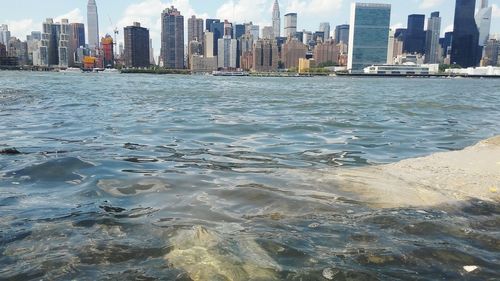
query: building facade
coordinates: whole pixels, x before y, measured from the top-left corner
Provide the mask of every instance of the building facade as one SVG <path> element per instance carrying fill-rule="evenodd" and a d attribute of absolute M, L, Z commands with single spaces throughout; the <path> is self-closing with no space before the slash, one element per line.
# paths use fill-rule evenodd
<path fill-rule="evenodd" d="M 140 23 L 134 23 L 133 26 L 129 26 L 124 28 L 124 50 L 125 66 L 127 67 L 142 68 L 149 67 L 150 56 L 149 51 L 149 43 L 150 39 L 149 30 L 140 26 Z"/>
<path fill-rule="evenodd" d="M 4 44 L 5 45 L 7 44 L 11 36 L 11 34 L 8 28 L 8 25 L 3 24 L 1 25 L 0 26 L 0 43 Z"/>
<path fill-rule="evenodd" d="M 162 27 L 161 40 L 161 57 L 164 67 L 174 69 L 184 69 L 184 18 L 176 8 L 173 6 L 164 10 L 161 16 Z"/>
<path fill-rule="evenodd" d="M 476 0 L 456 0 L 454 24 L 451 57 L 451 63 L 456 64 L 464 68 L 476 66 L 480 63 L 479 32 L 476 24 L 474 12 L 475 14 Z"/>
<path fill-rule="evenodd" d="M 330 23 L 326 22 L 322 22 L 324 23 L 320 23 L 319 30 L 318 30 L 319 32 L 323 32 L 325 40 L 330 38 Z"/>
<path fill-rule="evenodd" d="M 293 37 L 297 31 L 297 13 L 289 13 L 285 15 L 285 37 Z"/>
<path fill-rule="evenodd" d="M 441 30 L 441 18 L 439 12 L 433 12 L 428 20 L 427 27 L 426 38 L 425 59 L 426 63 L 430 63 L 432 64 L 439 63 L 441 59 L 441 49 L 439 43 L 440 36 Z"/>
<path fill-rule="evenodd" d="M 99 47 L 99 38 L 100 38 L 99 34 L 98 11 L 97 6 L 95 0 L 89 0 L 88 3 L 87 8 L 88 42 L 88 47 L 91 49 L 95 49 Z"/>
<path fill-rule="evenodd" d="M 204 23 L 203 19 L 199 18 L 197 18 L 193 15 L 192 17 L 188 19 L 188 43 L 192 41 L 195 41 L 202 42 L 203 38 L 204 28 Z"/>
<path fill-rule="evenodd" d="M 80 48 L 84 48 L 86 44 L 85 41 L 85 27 L 83 23 L 70 23 L 70 27 L 68 55 L 68 66 L 73 67 L 81 64 L 83 59 L 84 58 L 79 56 L 77 50 Z"/>
<path fill-rule="evenodd" d="M 302 58 L 306 58 L 306 54 L 308 50 L 305 44 L 294 38 L 290 38 L 282 47 L 282 60 L 284 64 L 285 68 L 289 69 L 298 67 L 299 59 Z"/>
<path fill-rule="evenodd" d="M 102 56 L 103 66 L 106 68 L 114 68 L 115 64 L 114 55 L 114 42 L 112 37 L 108 34 L 106 36 L 101 39 Z"/>
<path fill-rule="evenodd" d="M 262 30 L 262 38 L 265 39 L 274 39 L 274 30 L 272 26 L 264 26 Z"/>
<path fill-rule="evenodd" d="M 316 45 L 314 49 L 313 56 L 315 60 L 317 65 L 326 64 L 330 64 L 339 65 L 339 61 L 340 51 L 335 41 L 330 39 Z"/>
<path fill-rule="evenodd" d="M 479 46 L 484 46 L 488 40 L 489 38 L 491 25 L 492 15 L 492 7 L 488 5 L 488 0 L 481 0 L 481 5 L 475 17 L 476 24 L 479 30 Z"/>
<path fill-rule="evenodd" d="M 408 15 L 408 23 L 406 33 L 404 40 L 404 52 L 412 54 L 415 53 L 421 54 L 425 54 L 425 46 L 426 34 L 424 30 L 425 15 L 419 14 Z"/>
<path fill-rule="evenodd" d="M 218 68 L 227 69 L 235 69 L 238 67 L 237 62 L 237 55 L 238 43 L 236 39 L 232 39 L 231 36 L 225 36 L 218 40 L 218 49 L 219 53 L 217 57 L 218 59 Z"/>
<path fill-rule="evenodd" d="M 336 26 L 335 31 L 335 41 L 338 43 L 343 42 L 344 44 L 348 44 L 349 40 L 349 29 L 350 29 L 348 24 L 343 24 L 345 25 L 340 25 Z"/>
<path fill-rule="evenodd" d="M 278 49 L 275 39 L 260 39 L 255 42 L 253 50 L 253 71 L 258 72 L 272 72 L 277 70 L 278 66 Z"/>
<path fill-rule="evenodd" d="M 391 5 L 385 4 L 361 3 L 353 3 L 351 9 L 348 63 L 348 69 L 352 72 L 362 72 L 364 68 L 371 65 L 384 64 L 387 60 L 391 10 Z"/>

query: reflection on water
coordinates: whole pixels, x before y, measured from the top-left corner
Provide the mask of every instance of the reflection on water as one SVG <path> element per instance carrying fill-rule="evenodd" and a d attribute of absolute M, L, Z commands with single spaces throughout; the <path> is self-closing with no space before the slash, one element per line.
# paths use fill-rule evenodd
<path fill-rule="evenodd" d="M 89 84 L 81 88 L 82 75 L 8 73 L 0 75 L 1 148 L 16 147 L 24 154 L 0 156 L 0 279 L 15 280 L 324 280 L 485 280 L 498 278 L 500 204 L 473 200 L 454 206 L 379 209 L 349 197 L 337 183 L 306 180 L 297 174 L 314 174 L 319 169 L 342 169 L 391 162 L 441 151 L 459 149 L 498 132 L 500 99 L 490 93 L 499 86 L 497 81 L 475 81 L 420 80 L 268 79 L 239 78 L 228 80 L 201 77 L 111 76 L 88 75 Z M 478 266 L 477 270 L 469 273 L 463 267 L 469 265 Z"/>

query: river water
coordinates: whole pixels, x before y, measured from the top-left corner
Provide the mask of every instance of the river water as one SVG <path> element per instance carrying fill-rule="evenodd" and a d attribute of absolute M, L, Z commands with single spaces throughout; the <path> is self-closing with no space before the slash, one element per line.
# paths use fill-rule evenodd
<path fill-rule="evenodd" d="M 15 147 L 21 155 L 0 155 L 0 280 L 438 280 L 491 280 L 500 278 L 500 204 L 471 200 L 449 210 L 440 207 L 380 209 L 344 196 L 335 185 L 311 183 L 289 175 L 383 164 L 440 152 L 460 149 L 500 133 L 500 80 L 465 79 L 233 78 L 197 76 L 169 76 L 0 72 L 0 150 Z M 476 265 L 478 270 L 468 273 L 462 266 Z"/>

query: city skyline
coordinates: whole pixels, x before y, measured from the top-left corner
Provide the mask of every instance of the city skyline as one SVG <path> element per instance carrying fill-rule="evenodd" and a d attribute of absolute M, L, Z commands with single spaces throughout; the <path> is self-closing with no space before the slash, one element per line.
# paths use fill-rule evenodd
<path fill-rule="evenodd" d="M 170 5 L 174 4 L 185 17 L 185 21 L 193 15 L 203 18 L 218 18 L 240 23 L 252 21 L 261 28 L 272 25 L 272 11 L 275 0 L 265 0 L 251 1 L 247 0 L 227 1 L 218 0 L 212 1 L 208 4 L 200 0 L 175 0 L 171 1 L 151 0 L 124 0 L 117 4 L 110 1 L 102 1 L 96 0 L 99 11 L 100 35 L 112 34 L 115 27 L 122 33 L 124 27 L 128 26 L 137 21 L 150 30 L 156 58 L 159 54 L 161 33 L 161 11 Z M 45 18 L 54 18 L 56 22 L 63 18 L 68 18 L 70 22 L 81 22 L 87 24 L 86 12 L 87 0 L 69 1 L 54 0 L 40 9 L 31 11 L 12 4 L 4 4 L 2 11 L 9 11 L 9 13 L 1 16 L 4 20 L 3 24 L 8 24 L 12 35 L 22 39 L 33 31 L 40 31 Z M 287 0 L 281 0 L 280 4 L 281 18 L 281 31 L 283 35 L 285 25 L 283 15 L 289 12 L 298 12 L 298 30 L 318 31 L 321 22 L 328 22 L 332 26 L 349 23 L 350 4 L 355 1 L 339 0 Z M 392 4 L 391 28 L 405 27 L 408 14 L 420 13 L 429 16 L 432 11 L 439 11 L 442 17 L 441 34 L 452 30 L 454 5 L 446 5 L 445 0 L 414 0 L 414 5 L 404 5 L 399 1 L 392 0 L 382 1 L 368 1 L 363 2 Z M 489 0 L 493 10 L 491 34 L 500 34 L 500 0 Z M 123 34 L 119 34 L 118 43 L 123 42 Z M 26 3 L 33 2 L 36 7 L 35 0 L 25 0 Z M 255 9 L 248 9 L 251 5 Z"/>

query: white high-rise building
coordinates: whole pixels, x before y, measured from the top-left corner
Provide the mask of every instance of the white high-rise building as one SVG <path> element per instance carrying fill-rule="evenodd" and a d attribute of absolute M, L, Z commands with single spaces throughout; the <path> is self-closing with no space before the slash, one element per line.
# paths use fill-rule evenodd
<path fill-rule="evenodd" d="M 278 0 L 275 0 L 273 8 L 273 15 L 272 20 L 273 36 L 276 37 L 280 37 L 281 35 L 281 21 L 279 5 Z"/>
<path fill-rule="evenodd" d="M 238 41 L 235 39 L 231 39 L 231 36 L 225 36 L 218 40 L 218 68 L 223 68 L 228 69 L 230 68 L 235 69 L 237 66 L 237 51 Z"/>
<path fill-rule="evenodd" d="M 95 49 L 99 47 L 99 32 L 98 15 L 97 6 L 95 0 L 90 0 L 88 1 L 87 10 L 87 16 L 88 38 L 88 44 L 90 49 Z"/>
<path fill-rule="evenodd" d="M 204 57 L 206 58 L 210 58 L 214 57 L 214 33 L 212 32 L 206 31 L 204 35 Z"/>
<path fill-rule="evenodd" d="M 68 68 L 69 50 L 68 52 L 70 33 L 70 27 L 68 19 L 62 19 L 61 21 L 60 28 L 60 32 L 58 44 L 58 49 L 59 67 L 64 68 Z"/>
<path fill-rule="evenodd" d="M 10 40 L 11 34 L 9 30 L 8 29 L 8 25 L 3 24 L 1 25 L 0 26 L 0 43 L 7 45 L 9 40 Z"/>
<path fill-rule="evenodd" d="M 330 38 L 330 23 L 326 22 L 322 22 L 324 23 L 320 23 L 319 30 L 320 32 L 324 32 L 324 39 L 326 40 Z"/>
<path fill-rule="evenodd" d="M 275 37 L 274 32 L 274 28 L 271 26 L 264 26 L 262 30 L 262 38 L 265 39 L 274 39 Z"/>
<path fill-rule="evenodd" d="M 479 35 L 479 46 L 483 46 L 485 45 L 489 38 L 490 31 L 491 25 L 492 12 L 492 8 L 490 5 L 488 8 L 488 0 L 482 0 L 481 3 L 481 7 L 478 11 L 475 17 L 476 23 L 480 34 Z"/>
<path fill-rule="evenodd" d="M 289 13 L 285 15 L 285 36 L 288 37 L 294 37 L 296 32 L 297 32 L 297 13 Z"/>

